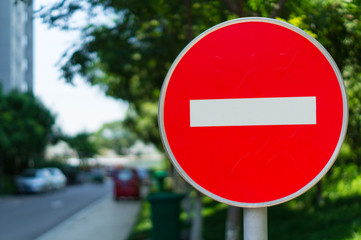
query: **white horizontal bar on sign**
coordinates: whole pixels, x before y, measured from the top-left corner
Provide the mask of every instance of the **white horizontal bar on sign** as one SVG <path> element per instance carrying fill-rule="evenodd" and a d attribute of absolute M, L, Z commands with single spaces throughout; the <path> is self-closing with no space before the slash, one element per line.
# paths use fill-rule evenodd
<path fill-rule="evenodd" d="M 223 126 L 247 126 L 270 125 L 307 125 L 316 124 L 316 97 L 283 97 L 281 98 L 255 98 L 233 99 L 192 100 L 190 100 L 190 127 L 196 127 Z"/>

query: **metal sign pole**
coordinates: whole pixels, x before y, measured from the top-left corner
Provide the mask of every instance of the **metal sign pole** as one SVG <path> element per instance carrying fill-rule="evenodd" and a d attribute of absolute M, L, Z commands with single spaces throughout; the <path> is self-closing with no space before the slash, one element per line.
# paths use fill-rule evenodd
<path fill-rule="evenodd" d="M 260 208 L 245 208 L 243 209 L 244 231 L 244 240 L 267 240 L 268 238 L 267 217 L 267 207 L 262 207 Z"/>

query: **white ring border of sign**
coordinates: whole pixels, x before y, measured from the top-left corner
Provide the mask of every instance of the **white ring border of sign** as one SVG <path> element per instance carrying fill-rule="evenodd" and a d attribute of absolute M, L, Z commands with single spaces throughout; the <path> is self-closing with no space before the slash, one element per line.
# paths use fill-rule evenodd
<path fill-rule="evenodd" d="M 230 205 L 247 208 L 267 207 L 283 203 L 299 196 L 304 193 L 316 184 L 328 171 L 336 160 L 347 132 L 348 116 L 348 100 L 342 76 L 334 60 L 328 52 L 317 40 L 307 33 L 299 28 L 288 23 L 273 19 L 257 17 L 249 17 L 245 18 L 239 18 L 221 23 L 203 32 L 190 42 L 181 52 L 177 57 L 171 66 L 167 74 L 162 87 L 159 102 L 158 122 L 163 145 L 172 163 L 180 174 L 185 180 L 199 191 L 208 196 L 220 202 Z M 293 194 L 287 196 L 282 198 L 266 202 L 256 203 L 248 203 L 233 201 L 219 196 L 211 192 L 199 185 L 194 181 L 187 174 L 178 163 L 170 148 L 164 126 L 164 105 L 167 88 L 172 75 L 179 62 L 188 51 L 190 49 L 200 40 L 207 35 L 221 28 L 231 25 L 246 22 L 263 22 L 278 25 L 286 28 L 302 36 L 311 42 L 315 47 L 319 49 L 326 58 L 333 69 L 337 77 L 342 95 L 343 105 L 343 119 L 341 131 L 339 139 L 335 149 L 329 161 L 322 170 L 313 180 Z"/>

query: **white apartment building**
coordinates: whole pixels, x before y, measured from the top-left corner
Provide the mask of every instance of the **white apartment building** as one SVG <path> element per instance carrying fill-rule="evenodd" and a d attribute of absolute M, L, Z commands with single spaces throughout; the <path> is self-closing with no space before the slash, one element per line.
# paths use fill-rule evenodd
<path fill-rule="evenodd" d="M 32 1 L 30 0 L 24 2 L 15 0 L 0 0 L 0 80 L 4 92 L 7 92 L 13 89 L 17 89 L 21 91 L 32 91 L 33 87 L 33 25 L 32 16 L 33 12 Z"/>

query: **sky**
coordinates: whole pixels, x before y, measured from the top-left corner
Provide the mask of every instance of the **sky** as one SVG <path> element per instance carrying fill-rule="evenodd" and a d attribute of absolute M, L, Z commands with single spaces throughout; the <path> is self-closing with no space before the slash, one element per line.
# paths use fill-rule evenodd
<path fill-rule="evenodd" d="M 68 84 L 61 77 L 60 66 L 56 66 L 63 53 L 76 41 L 79 39 L 79 33 L 63 31 L 53 28 L 49 29 L 47 25 L 43 24 L 39 19 L 35 19 L 34 24 L 34 93 L 56 117 L 56 123 L 62 130 L 65 134 L 74 135 L 82 131 L 92 132 L 97 130 L 105 123 L 123 119 L 127 108 L 126 103 L 105 96 L 103 92 L 97 87 L 92 87 L 82 79 L 78 77 L 75 82 L 75 86 Z M 47 0 L 36 0 L 34 9 L 38 9 L 41 3 L 48 2 L 52 2 Z"/>

